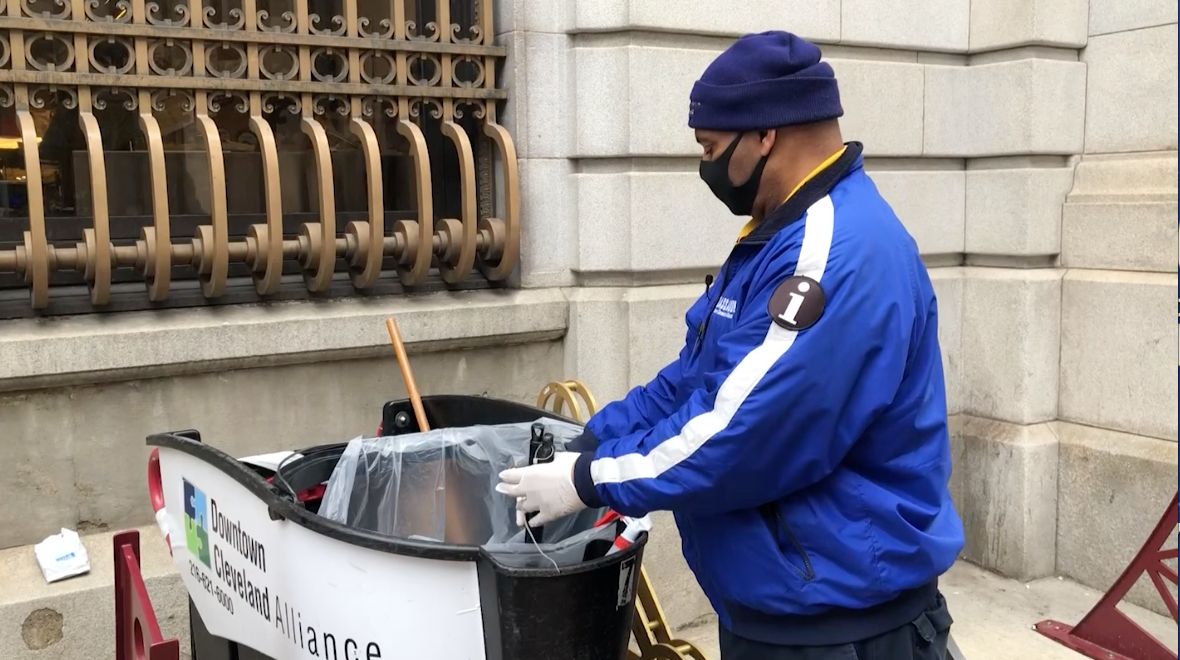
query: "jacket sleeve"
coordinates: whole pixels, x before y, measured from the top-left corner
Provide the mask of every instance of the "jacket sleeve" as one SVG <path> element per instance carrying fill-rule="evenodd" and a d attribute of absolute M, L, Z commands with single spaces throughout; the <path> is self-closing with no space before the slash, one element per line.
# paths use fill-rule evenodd
<path fill-rule="evenodd" d="M 734 325 L 718 338 L 719 366 L 676 410 L 652 427 L 606 441 L 594 452 L 581 455 L 573 476 L 580 496 L 590 506 L 607 505 L 626 515 L 640 515 L 657 510 L 714 513 L 750 508 L 778 500 L 831 474 L 874 418 L 891 403 L 904 374 L 913 327 L 914 303 L 909 281 L 865 264 L 823 280 L 828 302 L 818 322 L 802 331 L 790 331 L 773 322 L 766 307 L 776 286 L 794 273 L 792 268 L 760 279 Z"/>

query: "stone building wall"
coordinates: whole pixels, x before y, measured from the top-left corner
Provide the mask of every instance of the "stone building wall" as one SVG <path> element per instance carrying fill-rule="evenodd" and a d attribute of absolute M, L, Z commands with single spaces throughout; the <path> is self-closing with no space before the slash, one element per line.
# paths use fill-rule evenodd
<path fill-rule="evenodd" d="M 1159 0 L 791 0 L 662 2 L 658 0 L 572 2 L 563 0 L 502 2 L 499 38 L 510 50 L 506 84 L 514 89 L 506 114 L 521 147 L 528 227 L 525 229 L 522 285 L 527 288 L 571 287 L 566 373 L 580 375 L 605 399 L 644 382 L 675 355 L 683 335 L 682 313 L 702 290 L 702 279 L 723 260 L 739 226 L 697 178 L 698 148 L 686 126 L 688 89 L 706 65 L 739 34 L 767 29 L 789 29 L 821 44 L 838 74 L 846 116 L 842 120 L 845 138 L 865 143 L 866 167 L 919 243 L 940 299 L 956 468 L 952 488 L 969 533 L 965 558 L 1022 580 L 1061 573 L 1105 589 L 1123 567 L 1176 489 L 1176 327 L 1170 323 L 1177 274 L 1171 269 L 1176 247 L 1176 6 Z M 679 568 L 675 547 L 660 555 L 671 580 L 691 597 L 692 580 L 672 580 Z M 674 609 L 683 620 L 705 609 L 702 601 L 677 597 Z M 1142 602 L 1155 602 L 1148 591 L 1136 592 Z"/>
<path fill-rule="evenodd" d="M 499 0 L 496 35 L 510 53 L 501 78 L 511 97 L 503 116 L 518 143 L 525 223 L 518 291 L 435 294 L 421 297 L 196 309 L 0 322 L 0 549 L 31 544 L 63 526 L 97 531 L 151 523 L 144 493 L 144 434 L 193 426 L 236 454 L 338 440 L 373 429 L 381 402 L 402 392 L 380 321 L 397 313 L 425 392 L 490 393 L 527 402 L 546 381 L 581 377 L 603 402 L 645 381 L 673 357 L 683 337 L 683 313 L 721 262 L 739 227 L 696 175 L 698 150 L 686 125 L 688 89 L 709 61 L 740 33 L 785 28 L 819 42 L 841 79 L 845 137 L 865 143 L 867 169 L 920 245 L 939 297 L 955 460 L 952 490 L 969 534 L 964 558 L 1021 580 L 1061 574 L 1102 590 L 1119 574 L 1177 488 L 1177 326 L 1170 324 L 1178 279 L 1171 262 L 1177 246 L 1177 13 L 1175 2 L 1145 0 Z M 673 626 L 688 624 L 710 611 L 683 564 L 671 520 L 664 516 L 646 559 Z M 17 621 L 45 602 L 105 602 L 110 576 L 97 575 L 46 591 L 35 580 L 0 599 L 5 621 Z M 170 625 L 184 625 L 175 576 L 167 567 L 151 583 Z M 70 622 L 71 639 L 109 642 L 106 624 L 92 617 Z M 1159 607 L 1146 586 L 1135 599 Z M 6 622 L 0 640 L 16 640 Z"/>

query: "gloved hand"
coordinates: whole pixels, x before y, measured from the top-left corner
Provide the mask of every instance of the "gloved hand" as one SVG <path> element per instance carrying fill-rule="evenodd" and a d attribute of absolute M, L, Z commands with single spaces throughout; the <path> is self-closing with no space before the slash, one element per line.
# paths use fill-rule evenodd
<path fill-rule="evenodd" d="M 532 528 L 543 525 L 586 508 L 576 491 L 573 479 L 573 468 L 579 456 L 578 452 L 557 452 L 552 462 L 505 470 L 499 474 L 501 481 L 495 489 L 499 492 L 517 498 L 517 523 L 523 527 L 525 523 L 525 514 L 539 512 L 528 523 Z"/>

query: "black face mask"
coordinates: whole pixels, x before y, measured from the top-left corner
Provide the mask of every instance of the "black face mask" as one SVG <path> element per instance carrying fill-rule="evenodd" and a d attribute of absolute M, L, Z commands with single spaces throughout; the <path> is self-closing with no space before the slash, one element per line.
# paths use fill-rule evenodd
<path fill-rule="evenodd" d="M 762 156 L 748 179 L 740 184 L 735 184 L 730 180 L 728 172 L 731 158 L 737 146 L 744 134 L 739 134 L 720 156 L 712 160 L 700 162 L 699 175 L 716 197 L 726 205 L 733 214 L 741 216 L 751 215 L 767 157 Z"/>

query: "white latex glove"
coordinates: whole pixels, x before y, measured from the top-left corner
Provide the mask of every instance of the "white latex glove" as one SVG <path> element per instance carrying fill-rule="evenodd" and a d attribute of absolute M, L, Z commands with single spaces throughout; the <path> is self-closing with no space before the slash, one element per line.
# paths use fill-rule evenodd
<path fill-rule="evenodd" d="M 573 479 L 573 468 L 579 456 L 578 452 L 557 452 L 552 462 L 505 470 L 499 474 L 501 481 L 496 488 L 498 492 L 517 498 L 517 525 L 525 526 L 525 514 L 539 512 L 528 523 L 532 528 L 543 525 L 586 508 L 576 491 Z"/>

